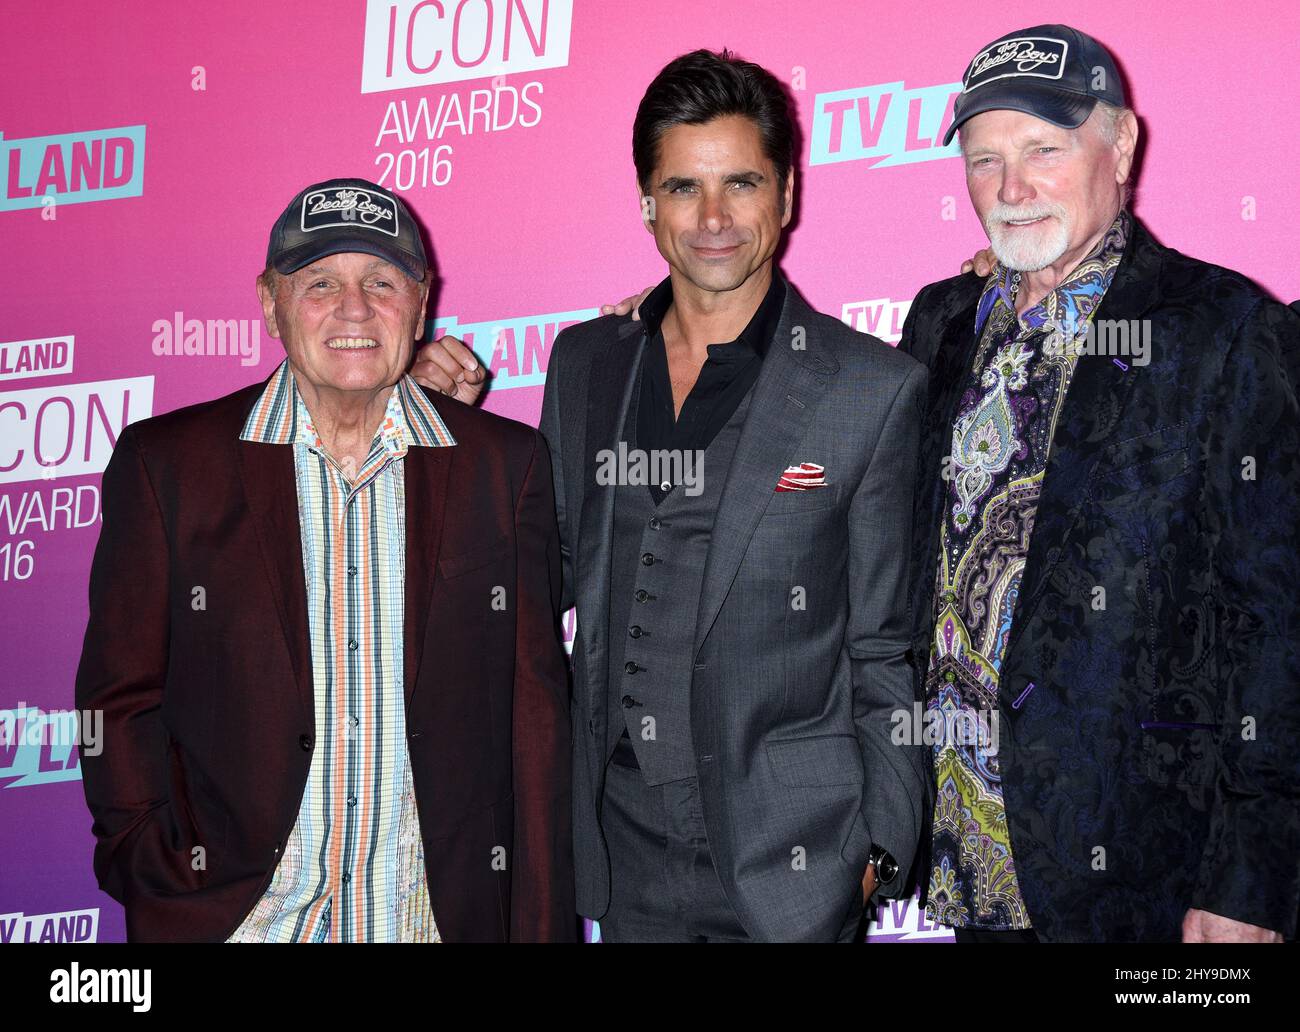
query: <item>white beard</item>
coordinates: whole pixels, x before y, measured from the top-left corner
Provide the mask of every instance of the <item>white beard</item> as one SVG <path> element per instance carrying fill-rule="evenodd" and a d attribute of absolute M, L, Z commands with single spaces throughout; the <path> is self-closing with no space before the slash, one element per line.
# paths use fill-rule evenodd
<path fill-rule="evenodd" d="M 1066 210 L 1061 205 L 1041 204 L 1014 206 L 999 204 L 985 216 L 985 226 L 994 254 L 1004 267 L 1020 271 L 1038 271 L 1056 262 L 1067 250 L 1071 228 Z M 1049 215 L 1052 220 L 1026 230 L 1006 227 L 1005 221 L 1020 220 Z"/>

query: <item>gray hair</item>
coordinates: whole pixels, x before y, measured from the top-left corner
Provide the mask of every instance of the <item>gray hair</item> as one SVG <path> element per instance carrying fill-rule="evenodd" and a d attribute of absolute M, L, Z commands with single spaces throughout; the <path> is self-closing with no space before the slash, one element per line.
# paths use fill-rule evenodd
<path fill-rule="evenodd" d="M 1111 104 L 1098 99 L 1089 118 L 1098 134 L 1107 145 L 1114 145 L 1117 139 L 1119 122 L 1126 116 L 1132 113 L 1131 109 Z M 1136 165 L 1131 165 L 1129 177 L 1121 188 L 1121 208 L 1128 208 L 1133 194 L 1133 173 Z"/>

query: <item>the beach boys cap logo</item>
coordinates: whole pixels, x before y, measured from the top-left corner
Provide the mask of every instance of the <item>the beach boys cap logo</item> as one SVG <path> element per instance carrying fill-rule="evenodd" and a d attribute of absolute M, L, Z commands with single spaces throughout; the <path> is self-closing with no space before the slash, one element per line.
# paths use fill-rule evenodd
<path fill-rule="evenodd" d="M 301 228 L 305 233 L 336 226 L 372 228 L 395 236 L 399 235 L 397 206 L 391 198 L 360 189 L 343 188 L 314 191 L 305 195 L 302 202 Z"/>
<path fill-rule="evenodd" d="M 1018 37 L 997 42 L 976 56 L 972 62 L 964 80 L 964 92 L 968 93 L 990 82 L 1000 79 L 1023 76 L 1051 79 L 1062 79 L 1069 46 L 1065 40 L 1039 37 Z"/>

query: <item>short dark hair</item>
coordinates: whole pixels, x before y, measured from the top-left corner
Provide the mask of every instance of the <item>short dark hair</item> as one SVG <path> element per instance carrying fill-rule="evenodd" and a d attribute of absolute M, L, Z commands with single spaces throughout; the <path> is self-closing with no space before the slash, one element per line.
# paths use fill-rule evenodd
<path fill-rule="evenodd" d="M 658 161 L 658 144 L 664 132 L 678 124 L 700 125 L 720 117 L 738 115 L 751 119 L 758 127 L 765 156 L 772 162 L 778 177 L 778 187 L 784 187 L 794 161 L 795 129 L 790 100 L 784 86 L 773 74 L 755 63 L 744 61 L 725 49 L 717 53 L 702 48 L 674 59 L 659 72 L 641 100 L 633 125 L 633 158 L 638 181 L 645 189 Z"/>

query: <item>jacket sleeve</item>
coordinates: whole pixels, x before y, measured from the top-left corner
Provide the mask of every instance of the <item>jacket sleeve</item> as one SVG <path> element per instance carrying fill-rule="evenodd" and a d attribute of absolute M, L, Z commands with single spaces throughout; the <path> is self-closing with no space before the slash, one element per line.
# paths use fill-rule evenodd
<path fill-rule="evenodd" d="M 847 632 L 854 693 L 854 717 L 868 784 L 862 811 L 873 843 L 889 851 L 899 865 L 899 874 L 879 888 L 880 895 L 895 897 L 907 890 L 907 877 L 920 839 L 929 757 L 919 742 L 894 743 L 895 713 L 911 714 L 914 700 L 913 670 L 906 659 L 911 640 L 908 612 L 913 494 L 921 416 L 927 378 L 924 368 L 914 365 L 897 392 L 865 474 L 854 495 L 850 510 L 851 540 L 849 575 L 850 614 Z"/>
<path fill-rule="evenodd" d="M 566 657 L 558 634 L 561 565 L 548 452 L 541 434 L 534 434 L 534 449 L 515 511 L 517 559 L 515 600 L 518 607 L 516 626 L 513 731 L 514 847 L 510 861 L 511 877 L 510 941 L 576 941 L 577 927 L 571 829 L 571 751 Z"/>
<path fill-rule="evenodd" d="M 1226 356 L 1215 414 L 1208 422 L 1205 519 L 1213 545 L 1215 615 L 1221 642 L 1219 748 L 1222 766 L 1212 806 L 1210 827 L 1192 907 L 1294 936 L 1300 904 L 1300 655 L 1296 643 L 1300 628 L 1300 421 L 1297 405 L 1297 375 L 1300 370 L 1300 317 L 1280 304 L 1261 300 L 1247 318 Z"/>
<path fill-rule="evenodd" d="M 562 448 L 562 433 L 559 409 L 560 379 L 560 367 L 564 330 L 553 346 L 545 384 L 542 412 L 539 428 L 547 443 L 551 459 L 555 512 L 558 529 L 562 570 L 560 608 L 561 614 L 574 606 L 575 598 L 572 546 L 573 542 L 566 505 Z"/>
<path fill-rule="evenodd" d="M 173 824 L 169 804 L 169 743 L 162 716 L 169 647 L 169 546 L 161 512 L 134 427 L 126 427 L 102 477 L 102 529 L 91 567 L 88 622 L 76 679 L 76 708 L 103 712 L 103 735 L 92 751 L 81 744 L 82 780 L 96 842 L 92 866 L 103 891 L 128 907 L 138 894 L 167 895 L 199 886 L 187 852 L 173 846 Z"/>

